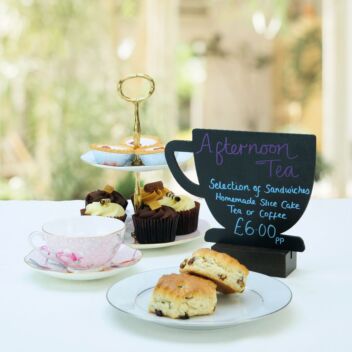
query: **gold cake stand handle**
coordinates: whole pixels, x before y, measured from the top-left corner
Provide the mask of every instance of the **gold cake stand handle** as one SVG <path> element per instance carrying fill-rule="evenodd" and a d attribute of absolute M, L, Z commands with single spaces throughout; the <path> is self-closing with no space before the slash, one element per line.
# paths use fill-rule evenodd
<path fill-rule="evenodd" d="M 134 104 L 134 131 L 133 135 L 134 145 L 134 149 L 140 148 L 141 128 L 139 110 L 139 104 L 150 97 L 154 93 L 155 89 L 155 83 L 152 77 L 146 74 L 134 74 L 125 77 L 119 81 L 117 86 L 117 90 L 123 99 Z M 148 93 L 144 96 L 133 98 L 126 95 L 123 90 L 123 85 L 126 81 L 134 79 L 139 79 L 141 78 L 146 80 L 150 82 L 150 87 Z M 141 202 L 140 174 L 138 171 L 135 176 L 134 206 L 135 210 L 139 209 Z M 143 165 L 139 155 L 135 154 L 134 158 L 132 161 L 132 166 L 139 166 Z"/>
<path fill-rule="evenodd" d="M 125 78 L 121 79 L 118 83 L 117 89 L 122 98 L 129 102 L 135 103 L 139 103 L 147 99 L 154 93 L 155 89 L 155 82 L 152 77 L 146 74 L 135 74 L 127 76 Z M 141 78 L 147 80 L 150 84 L 150 88 L 148 92 L 145 96 L 134 98 L 132 98 L 128 96 L 124 93 L 122 88 L 124 83 L 129 80 L 135 79 L 137 78 Z"/>

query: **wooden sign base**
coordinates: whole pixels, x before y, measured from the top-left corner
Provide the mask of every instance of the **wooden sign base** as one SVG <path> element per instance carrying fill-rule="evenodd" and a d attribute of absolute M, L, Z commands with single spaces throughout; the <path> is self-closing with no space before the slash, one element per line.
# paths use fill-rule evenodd
<path fill-rule="evenodd" d="M 228 254 L 237 259 L 250 270 L 272 276 L 285 278 L 293 271 L 295 270 L 297 261 L 297 252 L 286 250 L 281 250 L 264 248 L 244 246 L 222 243 L 217 243 L 211 247 L 214 250 Z"/>

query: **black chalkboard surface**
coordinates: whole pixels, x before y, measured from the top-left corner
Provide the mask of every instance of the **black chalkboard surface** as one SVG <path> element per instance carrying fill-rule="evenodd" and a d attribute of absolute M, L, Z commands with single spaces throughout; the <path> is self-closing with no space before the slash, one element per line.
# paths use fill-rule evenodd
<path fill-rule="evenodd" d="M 208 241 L 295 251 L 304 251 L 305 247 L 302 238 L 282 234 L 295 224 L 301 217 L 308 204 L 312 191 L 314 177 L 316 153 L 316 139 L 314 135 L 231 131 L 225 130 L 193 129 L 193 141 L 172 141 L 167 144 L 165 152 L 168 165 L 177 182 L 187 191 L 197 196 L 205 198 L 207 204 L 214 217 L 225 229 L 209 229 L 204 238 Z M 183 173 L 176 161 L 175 151 L 193 152 L 199 185 L 191 182 Z"/>

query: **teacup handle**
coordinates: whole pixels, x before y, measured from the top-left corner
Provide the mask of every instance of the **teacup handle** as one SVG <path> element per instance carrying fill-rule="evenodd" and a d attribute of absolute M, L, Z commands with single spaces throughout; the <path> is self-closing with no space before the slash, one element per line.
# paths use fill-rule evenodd
<path fill-rule="evenodd" d="M 43 236 L 44 234 L 40 231 L 35 231 L 31 233 L 30 233 L 28 238 L 29 242 L 33 248 L 41 250 L 40 249 L 42 248 L 40 247 L 46 244 L 46 243 Z M 38 241 L 40 238 L 41 242 L 39 245 Z"/>
<path fill-rule="evenodd" d="M 194 152 L 193 144 L 192 141 L 173 140 L 166 144 L 165 151 L 165 155 L 167 163 L 173 175 L 176 180 L 185 190 L 194 195 L 199 197 L 203 197 L 203 193 L 201 190 L 201 186 L 193 182 L 187 178 L 181 169 L 176 159 L 175 154 L 176 151 L 190 152 Z"/>

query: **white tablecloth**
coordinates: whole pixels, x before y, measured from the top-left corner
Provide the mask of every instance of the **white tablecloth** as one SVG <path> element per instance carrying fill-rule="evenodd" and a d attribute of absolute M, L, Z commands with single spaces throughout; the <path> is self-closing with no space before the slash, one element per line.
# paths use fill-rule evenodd
<path fill-rule="evenodd" d="M 37 351 L 53 352 L 60 351 L 98 352 L 121 351 L 215 351 L 320 351 L 352 351 L 351 323 L 352 319 L 352 275 L 351 271 L 352 219 L 352 200 L 312 200 L 304 216 L 289 233 L 304 236 L 307 250 L 298 256 L 298 268 L 286 279 L 281 279 L 293 290 L 293 300 L 287 308 L 266 318 L 235 327 L 210 331 L 193 331 L 177 330 L 143 322 L 118 312 L 106 302 L 105 295 L 107 288 L 123 277 L 146 270 L 176 265 L 195 249 L 205 244 L 200 240 L 186 245 L 145 251 L 142 261 L 136 266 L 118 276 L 99 281 L 87 282 L 71 282 L 50 278 L 31 271 L 23 262 L 23 257 L 31 250 L 27 238 L 28 233 L 39 228 L 43 222 L 58 217 L 78 214 L 83 203 L 79 201 L 56 202 L 42 201 L 0 201 L 0 271 L 1 277 L 0 294 L 0 351 L 8 352 Z M 202 203 L 201 217 L 212 219 L 207 207 Z"/>

